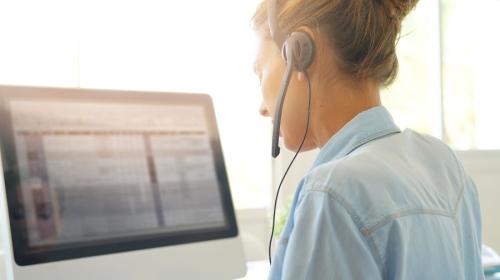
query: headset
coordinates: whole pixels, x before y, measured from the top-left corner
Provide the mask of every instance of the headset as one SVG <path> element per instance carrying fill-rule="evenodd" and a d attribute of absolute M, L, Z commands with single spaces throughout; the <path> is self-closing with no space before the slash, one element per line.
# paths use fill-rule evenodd
<path fill-rule="evenodd" d="M 274 41 L 281 50 L 282 56 L 287 64 L 286 71 L 281 83 L 277 100 L 275 114 L 272 141 L 272 155 L 274 159 L 280 154 L 279 139 L 279 135 L 281 118 L 283 106 L 288 86 L 293 70 L 306 73 L 306 71 L 313 61 L 315 50 L 315 46 L 313 40 L 306 32 L 298 31 L 293 32 L 287 37 L 280 28 L 278 24 L 276 8 L 278 0 L 268 0 L 268 19 L 271 36 Z"/>
<path fill-rule="evenodd" d="M 277 16 L 277 0 L 268 0 L 267 5 L 269 27 L 272 39 L 281 50 L 282 56 L 286 63 L 286 71 L 281 82 L 277 98 L 272 139 L 272 157 L 275 158 L 280 154 L 279 137 L 280 127 L 282 112 L 287 90 L 293 71 L 304 72 L 307 79 L 309 94 L 307 119 L 307 123 L 304 135 L 300 145 L 283 176 L 280 182 L 275 199 L 274 206 L 272 228 L 269 243 L 269 249 L 268 253 L 270 266 L 272 264 L 271 259 L 271 248 L 274 231 L 276 208 L 279 192 L 283 182 L 290 168 L 301 149 L 305 141 L 309 127 L 309 123 L 311 99 L 311 85 L 307 70 L 313 61 L 315 52 L 315 46 L 313 40 L 306 32 L 298 31 L 293 32 L 288 35 L 283 32 L 279 27 Z"/>

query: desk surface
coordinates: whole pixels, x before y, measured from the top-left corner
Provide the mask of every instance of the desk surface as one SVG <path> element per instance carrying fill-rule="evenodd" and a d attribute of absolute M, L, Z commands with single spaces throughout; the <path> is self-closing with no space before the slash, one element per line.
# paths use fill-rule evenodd
<path fill-rule="evenodd" d="M 255 262 L 248 262 L 247 265 L 247 273 L 245 277 L 238 279 L 234 279 L 237 280 L 258 280 L 267 279 L 268 274 L 269 270 L 269 263 L 266 261 L 259 261 Z M 3 258 L 3 254 L 0 250 L 0 279 L 6 279 L 4 264 Z"/>
<path fill-rule="evenodd" d="M 267 279 L 270 267 L 269 262 L 267 261 L 258 261 L 254 262 L 247 262 L 247 272 L 246 276 L 242 278 L 236 279 L 234 280 L 258 280 Z"/>
<path fill-rule="evenodd" d="M 259 261 L 257 262 L 251 262 L 247 263 L 247 273 L 245 277 L 238 279 L 234 280 L 258 280 L 267 279 L 269 270 L 269 263 L 266 261 Z M 5 279 L 4 263 L 2 258 L 3 256 L 1 251 L 0 254 L 0 279 Z M 500 280 L 500 273 L 498 273 L 493 276 L 485 278 L 487 280 Z"/>

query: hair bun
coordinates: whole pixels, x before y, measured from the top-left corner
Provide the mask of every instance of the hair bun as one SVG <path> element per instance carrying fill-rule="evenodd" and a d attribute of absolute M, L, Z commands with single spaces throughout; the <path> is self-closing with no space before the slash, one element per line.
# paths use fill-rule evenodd
<path fill-rule="evenodd" d="M 384 7 L 390 17 L 399 20 L 401 20 L 408 15 L 413 8 L 415 8 L 416 4 L 417 4 L 418 0 L 378 0 Z"/>

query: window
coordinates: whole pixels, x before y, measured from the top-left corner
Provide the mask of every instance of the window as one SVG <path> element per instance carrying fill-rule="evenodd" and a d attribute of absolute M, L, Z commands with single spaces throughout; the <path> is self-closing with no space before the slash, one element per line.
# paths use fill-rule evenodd
<path fill-rule="evenodd" d="M 500 111 L 496 108 L 500 100 L 500 92 L 496 86 L 497 69 L 500 64 L 500 37 L 495 35 L 500 24 L 500 18 L 494 13 L 500 9 L 500 2 L 496 0 L 483 0 L 479 1 L 465 0 L 421 0 L 415 11 L 410 14 L 403 24 L 402 34 L 397 49 L 400 66 L 399 74 L 395 83 L 384 91 L 382 96 L 387 107 L 393 112 L 395 119 L 402 128 L 410 127 L 420 132 L 428 133 L 442 139 L 455 149 L 463 150 L 474 149 L 500 149 L 500 132 L 496 127 L 496 123 L 500 118 Z"/>
<path fill-rule="evenodd" d="M 253 31 L 249 27 L 250 18 L 259 0 L 243 1 L 217 0 L 213 1 L 193 0 L 174 1 L 142 0 L 109 1 L 85 0 L 19 0 L 0 3 L 0 83 L 9 84 L 194 92 L 207 92 L 213 96 L 230 180 L 236 205 L 241 208 L 262 208 L 270 205 L 271 173 L 269 121 L 258 116 L 260 97 L 258 85 L 251 68 L 255 46 Z M 499 149 L 500 131 L 494 128 L 500 114 L 496 107 L 500 100 L 500 92 L 495 86 L 497 67 L 500 63 L 500 36 L 495 36 L 500 19 L 495 13 L 500 7 L 499 0 L 421 0 L 416 9 L 405 21 L 397 50 L 400 62 L 400 70 L 396 83 L 383 91 L 384 104 L 393 112 L 395 119 L 402 128 L 408 127 L 443 139 L 455 149 Z"/>
<path fill-rule="evenodd" d="M 418 3 L 417 7 L 403 22 L 400 38 L 397 45 L 397 54 L 399 62 L 399 72 L 394 84 L 387 88 L 382 90 L 381 95 L 384 104 L 391 111 L 397 124 L 402 128 L 411 128 L 423 133 L 430 134 L 441 138 L 442 131 L 441 122 L 440 94 L 439 33 L 439 24 L 438 3 L 434 0 L 423 0 Z"/>
<path fill-rule="evenodd" d="M 444 121 L 446 125 L 446 141 L 456 149 L 500 149 L 500 131 L 497 126 L 500 119 L 500 111 L 498 107 L 500 100 L 500 91 L 498 87 L 498 67 L 500 63 L 500 36 L 498 36 L 500 1 L 496 0 L 442 0 L 441 10 L 442 15 L 443 83 Z"/>
<path fill-rule="evenodd" d="M 264 208 L 270 204 L 271 173 L 269 121 L 259 117 L 260 91 L 252 70 L 255 45 L 253 32 L 250 27 L 250 19 L 258 1 L 202 0 L 166 1 L 146 0 L 112 0 L 108 1 L 86 0 L 51 0 L 45 1 L 21 0 L 0 3 L 0 84 L 11 84 L 95 88 L 190 92 L 210 93 L 213 98 L 234 201 L 237 208 Z"/>

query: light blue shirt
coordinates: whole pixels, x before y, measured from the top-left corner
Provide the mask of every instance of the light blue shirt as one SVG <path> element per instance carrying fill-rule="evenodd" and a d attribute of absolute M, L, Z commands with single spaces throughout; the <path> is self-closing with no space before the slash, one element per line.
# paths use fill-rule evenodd
<path fill-rule="evenodd" d="M 452 151 L 440 141 L 430 136 L 424 136 L 408 129 L 401 132 L 394 123 L 388 111 L 383 107 L 375 107 L 359 114 L 334 135 L 321 150 L 311 169 L 298 186 L 288 219 L 276 250 L 269 278 L 273 280 L 282 279 L 310 279 L 314 280 L 333 279 L 402 279 L 406 280 L 417 279 L 484 279 L 481 263 L 481 226 L 478 196 L 474 184 Z"/>

